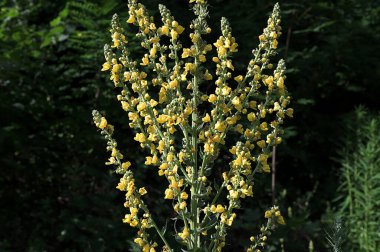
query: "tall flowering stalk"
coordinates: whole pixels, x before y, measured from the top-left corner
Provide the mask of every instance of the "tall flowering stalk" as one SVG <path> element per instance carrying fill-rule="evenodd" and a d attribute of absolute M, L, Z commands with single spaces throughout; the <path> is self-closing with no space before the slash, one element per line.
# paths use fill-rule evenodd
<path fill-rule="evenodd" d="M 259 47 L 254 50 L 245 75 L 235 75 L 232 57 L 239 49 L 226 18 L 221 19 L 221 35 L 215 43 L 209 45 L 204 38 L 211 30 L 206 21 L 208 4 L 206 0 L 190 0 L 195 16 L 190 26 L 189 36 L 192 46 L 184 48 L 179 37 L 184 37 L 185 28 L 179 24 L 165 6 L 159 5 L 162 23 L 155 23 L 144 6 L 135 0 L 128 0 L 129 17 L 125 22 L 138 27 L 137 36 L 146 52 L 140 60 L 131 59 L 127 38 L 117 15 L 112 18 L 112 45 L 105 45 L 105 62 L 101 71 L 110 71 L 113 84 L 122 91 L 117 97 L 129 118 L 129 126 L 137 131 L 134 139 L 150 153 L 146 158 L 145 165 L 156 166 L 158 172 L 169 184 L 163 195 L 165 199 L 172 201 L 173 208 L 177 216 L 175 226 L 176 236 L 181 248 L 190 251 L 221 251 L 224 246 L 228 228 L 232 225 L 237 216 L 235 210 L 240 208 L 241 200 L 253 196 L 253 182 L 256 173 L 270 173 L 271 169 L 268 163 L 272 147 L 280 143 L 283 131 L 281 127 L 286 116 L 292 116 L 293 110 L 288 107 L 290 98 L 284 85 L 285 75 L 285 65 L 283 60 L 278 61 L 276 68 L 270 61 L 277 47 L 277 38 L 281 35 L 279 5 L 275 5 L 267 26 L 259 37 Z M 94 122 L 107 140 L 107 150 L 112 153 L 106 165 L 114 165 L 118 174 L 122 175 L 117 188 L 126 193 L 125 207 L 129 210 L 122 221 L 139 230 L 135 242 L 144 251 L 155 251 L 159 245 L 149 237 L 149 229 L 154 229 L 160 237 L 163 251 L 174 251 L 172 246 L 156 223 L 144 200 L 148 190 L 136 185 L 129 161 L 125 161 L 113 136 L 114 127 L 97 111 L 93 111 Z M 285 224 L 278 207 L 274 206 L 264 213 L 268 223 L 260 229 L 260 235 L 250 237 L 251 243 L 247 251 L 259 251 L 265 247 L 268 236 L 278 224 Z M 221 152 L 231 153 L 232 160 L 219 174 L 215 169 L 215 163 Z M 207 69 L 205 63 L 211 59 L 216 66 L 215 74 Z"/>

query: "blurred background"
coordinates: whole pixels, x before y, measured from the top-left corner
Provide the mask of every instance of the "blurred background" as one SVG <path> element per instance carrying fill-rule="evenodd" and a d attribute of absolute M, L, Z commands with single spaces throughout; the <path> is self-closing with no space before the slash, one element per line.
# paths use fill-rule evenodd
<path fill-rule="evenodd" d="M 0 0 L 0 251 L 134 251 L 132 240 L 136 232 L 120 221 L 126 212 L 122 206 L 123 195 L 115 189 L 118 179 L 104 164 L 107 157 L 105 143 L 92 122 L 91 110 L 96 108 L 106 112 L 110 122 L 116 125 L 118 140 L 124 151 L 137 166 L 137 180 L 148 182 L 148 190 L 162 192 L 161 180 L 153 169 L 143 165 L 144 155 L 135 146 L 132 133 L 127 127 L 127 117 L 116 100 L 113 85 L 100 70 L 103 62 L 103 45 L 111 40 L 109 32 L 111 16 L 117 12 L 122 19 L 127 20 L 127 1 L 115 0 Z M 231 251 L 242 251 L 249 239 L 243 235 L 257 233 L 258 223 L 263 223 L 263 210 L 272 205 L 272 196 L 284 213 L 287 224 L 271 237 L 268 251 L 327 251 L 341 243 L 345 251 L 379 251 L 380 195 L 380 39 L 380 5 L 378 1 L 364 0 L 281 0 L 283 34 L 280 40 L 278 58 L 286 59 L 288 70 L 287 86 L 293 97 L 294 119 L 287 121 L 284 141 L 277 149 L 276 194 L 271 193 L 271 176 L 259 175 L 254 190 L 255 197 L 244 205 L 227 242 Z M 222 16 L 228 17 L 240 47 L 235 60 L 236 68 L 243 71 L 251 56 L 251 51 L 258 43 L 258 37 L 275 2 L 270 0 L 210 0 L 210 22 L 213 32 L 210 42 L 219 36 L 219 21 Z M 141 0 L 156 18 L 159 3 L 165 4 L 186 28 L 193 15 L 186 0 Z M 148 202 L 158 216 L 167 213 L 170 206 L 161 199 Z M 138 44 L 129 32 L 132 51 L 137 50 Z"/>

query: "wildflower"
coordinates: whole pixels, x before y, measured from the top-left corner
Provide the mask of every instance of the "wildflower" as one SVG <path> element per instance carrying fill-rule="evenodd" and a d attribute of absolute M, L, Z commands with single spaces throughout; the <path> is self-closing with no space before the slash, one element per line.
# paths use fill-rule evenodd
<path fill-rule="evenodd" d="M 140 111 L 142 111 L 146 109 L 146 104 L 144 103 L 139 103 L 137 106 L 137 110 Z"/>
<path fill-rule="evenodd" d="M 121 169 L 127 170 L 128 170 L 128 169 L 131 165 L 132 164 L 128 161 L 123 163 L 122 163 L 121 167 L 123 168 Z"/>
<path fill-rule="evenodd" d="M 178 233 L 179 237 L 183 240 L 186 240 L 189 236 L 190 233 L 189 232 L 188 228 L 185 227 L 181 233 Z"/>
<path fill-rule="evenodd" d="M 251 122 L 255 121 L 256 117 L 255 113 L 252 112 L 248 114 L 247 117 L 250 122 Z"/>
<path fill-rule="evenodd" d="M 265 211 L 265 218 L 271 218 L 272 216 L 272 212 L 270 210 L 266 210 L 268 211 Z"/>
<path fill-rule="evenodd" d="M 217 98 L 215 94 L 211 94 L 209 97 L 208 101 L 211 103 L 214 103 L 215 102 Z"/>
<path fill-rule="evenodd" d="M 180 198 L 185 200 L 188 199 L 188 194 L 186 192 L 182 192 L 180 195 Z"/>
<path fill-rule="evenodd" d="M 290 117 L 293 117 L 293 110 L 294 109 L 290 108 L 286 110 L 286 114 Z"/>
<path fill-rule="evenodd" d="M 149 59 L 147 54 L 143 57 L 142 61 L 143 62 L 139 64 L 142 66 L 147 66 L 149 63 Z"/>
<path fill-rule="evenodd" d="M 240 82 L 243 80 L 243 76 L 241 75 L 237 76 L 234 78 L 235 81 Z"/>
<path fill-rule="evenodd" d="M 187 57 L 191 56 L 191 50 L 187 48 L 185 48 L 184 47 L 183 52 L 181 57 L 184 58 L 189 58 Z"/>
<path fill-rule="evenodd" d="M 264 140 L 261 140 L 257 142 L 257 144 L 260 148 L 264 148 L 266 145 Z"/>
<path fill-rule="evenodd" d="M 185 49 L 180 40 L 185 28 L 178 23 L 168 9 L 163 4 L 159 6 L 163 26 L 157 26 L 145 7 L 136 0 L 128 0 L 129 16 L 127 23 L 134 25 L 138 31 L 136 38 L 140 39 L 145 52 L 141 59 L 133 59 L 124 30 L 115 14 L 112 20 L 111 45 L 105 45 L 105 62 L 102 67 L 102 71 L 110 70 L 110 78 L 121 91 L 117 96 L 123 110 L 128 113 L 129 125 L 137 134 L 133 137 L 147 153 L 145 161 L 146 165 L 156 166 L 158 174 L 169 182 L 164 194 L 164 199 L 171 200 L 179 225 L 183 225 L 183 232 L 177 232 L 187 250 L 199 250 L 202 243 L 212 240 L 214 251 L 221 251 L 226 244 L 226 232 L 236 218 L 234 210 L 240 206 L 242 200 L 253 195 L 253 175 L 257 172 L 270 172 L 268 148 L 282 142 L 282 125 L 285 118 L 293 116 L 293 110 L 289 107 L 290 99 L 284 84 L 285 63 L 281 59 L 276 66 L 270 59 L 275 53 L 281 33 L 278 5 L 276 5 L 265 29 L 259 37 L 259 46 L 254 51 L 245 74 L 239 75 L 233 74 L 235 62 L 231 61 L 233 54 L 238 51 L 238 46 L 227 19 L 221 18 L 221 33 L 217 40 L 212 43 L 207 42 L 204 35 L 212 32 L 206 21 L 207 13 L 207 0 L 189 0 L 194 6 L 194 11 L 197 16 L 190 25 L 190 44 Z M 150 233 L 147 229 L 154 228 L 164 243 L 163 251 L 173 251 L 161 230 L 156 226 L 142 196 L 147 194 L 145 187 L 139 187 L 135 181 L 129 160 L 122 162 L 123 156 L 113 136 L 114 127 L 98 112 L 94 110 L 93 115 L 95 123 L 107 140 L 107 149 L 111 154 L 106 164 L 116 166 L 115 172 L 122 176 L 116 188 L 126 193 L 124 206 L 129 210 L 122 221 L 138 229 L 135 242 L 143 252 L 154 252 L 158 244 L 150 240 Z M 277 206 L 272 208 L 263 215 L 267 220 L 267 226 L 261 228 L 257 239 L 250 239 L 253 244 L 246 250 L 258 252 L 258 246 L 264 247 L 270 231 L 278 224 L 286 224 Z M 210 185 L 214 179 L 210 175 L 218 173 L 210 172 L 216 163 L 220 163 L 222 182 L 216 192 Z M 225 154 L 224 144 L 233 157 L 229 163 L 215 161 Z M 204 63 L 211 60 L 215 63 L 216 71 L 211 73 Z M 203 82 L 210 84 L 215 76 L 215 87 L 200 87 Z M 210 224 L 204 224 L 213 214 L 217 220 Z M 227 205 L 218 204 L 223 196 L 226 196 Z M 211 50 L 217 51 L 215 57 L 208 56 Z M 232 132 L 238 133 L 231 138 L 226 137 Z M 202 234 L 213 238 L 200 239 Z M 206 201 L 213 198 L 211 204 Z M 210 103 L 204 107 L 205 101 Z M 210 225 L 208 230 L 202 229 Z"/>
<path fill-rule="evenodd" d="M 277 87 L 280 89 L 284 89 L 284 78 L 283 77 L 279 77 L 279 79 L 277 81 Z"/>
<path fill-rule="evenodd" d="M 172 189 L 169 188 L 165 190 L 165 199 L 173 199 L 174 197 L 174 193 Z"/>
<path fill-rule="evenodd" d="M 146 140 L 146 138 L 144 134 L 142 133 L 137 133 L 134 139 L 135 140 L 141 143 L 145 142 Z"/>
<path fill-rule="evenodd" d="M 277 218 L 277 222 L 282 225 L 285 225 L 285 222 L 283 216 L 278 216 Z"/>
<path fill-rule="evenodd" d="M 99 124 L 98 125 L 99 128 L 101 129 L 105 129 L 107 125 L 107 120 L 103 117 L 102 117 Z"/>
<path fill-rule="evenodd" d="M 148 192 L 146 191 L 145 187 L 141 187 L 143 188 L 140 188 L 138 192 L 139 192 L 139 194 L 143 196 L 144 195 Z"/>
<path fill-rule="evenodd" d="M 204 75 L 205 80 L 211 80 L 214 78 L 212 76 L 208 71 L 207 69 Z"/>
<path fill-rule="evenodd" d="M 215 129 L 219 131 L 219 132 L 223 132 L 226 128 L 226 123 L 224 122 L 218 121 L 215 125 Z"/>
<path fill-rule="evenodd" d="M 111 68 L 111 64 L 109 62 L 105 62 L 102 66 L 101 72 L 102 71 L 106 71 L 110 69 Z"/>
<path fill-rule="evenodd" d="M 210 122 L 211 118 L 210 120 L 210 117 L 208 113 L 205 115 L 206 116 L 202 118 L 202 121 L 205 122 L 205 123 Z"/>
<path fill-rule="evenodd" d="M 165 26 L 162 26 L 160 30 L 162 34 L 163 34 L 168 36 L 169 34 L 169 30 L 168 26 L 164 25 Z"/>

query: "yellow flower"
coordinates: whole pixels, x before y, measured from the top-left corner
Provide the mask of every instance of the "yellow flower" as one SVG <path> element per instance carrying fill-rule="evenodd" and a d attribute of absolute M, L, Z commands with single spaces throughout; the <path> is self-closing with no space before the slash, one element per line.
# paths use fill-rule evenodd
<path fill-rule="evenodd" d="M 179 158 L 180 163 L 183 163 L 186 156 L 186 154 L 182 151 L 180 151 L 178 155 L 178 160 Z"/>
<path fill-rule="evenodd" d="M 211 211 L 214 213 L 222 213 L 226 210 L 225 209 L 221 204 L 218 204 L 215 208 L 214 204 L 211 208 Z"/>
<path fill-rule="evenodd" d="M 222 94 L 226 96 L 230 94 L 231 90 L 231 88 L 227 86 L 226 86 L 222 88 Z"/>
<path fill-rule="evenodd" d="M 284 89 L 284 79 L 285 78 L 281 77 L 277 80 L 277 87 L 280 89 Z"/>
<path fill-rule="evenodd" d="M 207 153 L 212 154 L 214 151 L 214 145 L 213 143 L 209 144 L 210 143 L 205 143 L 204 147 L 204 151 Z"/>
<path fill-rule="evenodd" d="M 186 58 L 190 56 L 191 54 L 191 50 L 188 48 L 183 48 L 183 52 L 181 56 L 182 58 Z"/>
<path fill-rule="evenodd" d="M 168 163 L 162 163 L 159 167 L 159 169 L 164 170 L 165 170 L 169 167 Z"/>
<path fill-rule="evenodd" d="M 173 161 L 174 157 L 173 153 L 171 152 L 169 152 L 167 156 L 167 158 L 166 158 L 169 163 Z"/>
<path fill-rule="evenodd" d="M 157 148 L 157 150 L 160 150 L 158 151 L 163 152 L 165 145 L 164 141 L 162 139 L 161 141 L 160 139 L 159 144 Z"/>
<path fill-rule="evenodd" d="M 190 233 L 189 234 L 189 230 L 185 227 L 183 230 L 183 232 L 179 233 L 178 232 L 179 237 L 183 240 L 186 240 L 188 238 Z"/>
<path fill-rule="evenodd" d="M 137 109 L 138 111 L 142 111 L 146 109 L 146 103 L 140 103 L 137 105 Z"/>
<path fill-rule="evenodd" d="M 172 89 L 174 89 L 178 87 L 178 80 L 176 79 L 173 80 L 169 82 L 169 87 Z"/>
<path fill-rule="evenodd" d="M 281 215 L 277 217 L 277 222 L 282 225 L 285 225 L 285 222 L 283 216 L 282 217 Z"/>
<path fill-rule="evenodd" d="M 248 114 L 247 117 L 250 122 L 251 122 L 255 121 L 256 117 L 255 113 L 252 112 Z"/>
<path fill-rule="evenodd" d="M 134 139 L 135 140 L 141 143 L 145 142 L 146 140 L 146 138 L 144 134 L 142 133 L 137 133 Z"/>
<path fill-rule="evenodd" d="M 116 148 L 113 148 L 111 154 L 112 157 L 116 157 L 118 152 Z"/>
<path fill-rule="evenodd" d="M 122 106 L 123 110 L 128 111 L 129 109 L 129 103 L 125 101 L 121 101 Z"/>
<path fill-rule="evenodd" d="M 206 123 L 209 122 L 210 122 L 211 119 L 210 118 L 209 114 L 207 113 L 205 117 L 202 118 L 202 121 Z"/>
<path fill-rule="evenodd" d="M 224 131 L 226 128 L 226 123 L 224 122 L 218 121 L 215 125 L 215 129 L 219 131 L 220 132 L 224 132 Z"/>
<path fill-rule="evenodd" d="M 280 104 L 277 102 L 276 103 L 275 101 L 273 110 L 275 111 L 279 111 L 281 108 Z"/>
<path fill-rule="evenodd" d="M 237 76 L 233 79 L 238 82 L 242 82 L 243 78 L 243 76 L 241 75 Z"/>
<path fill-rule="evenodd" d="M 155 57 L 157 52 L 157 47 L 158 46 L 154 45 L 153 46 L 150 50 L 150 55 L 151 57 Z"/>
<path fill-rule="evenodd" d="M 106 128 L 107 126 L 107 120 L 103 117 L 101 117 L 100 123 L 98 125 L 99 128 L 102 129 Z"/>
<path fill-rule="evenodd" d="M 136 16 L 139 17 L 143 16 L 143 12 L 144 12 L 143 8 L 139 8 L 136 12 Z"/>
<path fill-rule="evenodd" d="M 138 222 L 135 218 L 130 224 L 131 227 L 136 227 L 138 224 Z"/>
<path fill-rule="evenodd" d="M 148 156 L 146 158 L 145 165 L 151 165 L 152 163 L 152 157 Z"/>
<path fill-rule="evenodd" d="M 174 193 L 172 189 L 169 188 L 165 190 L 165 199 L 173 199 L 174 197 Z"/>
<path fill-rule="evenodd" d="M 265 213 L 264 217 L 267 218 L 271 218 L 272 216 L 272 212 L 270 210 L 266 210 L 268 211 L 265 211 Z"/>
<path fill-rule="evenodd" d="M 136 238 L 135 237 L 134 242 L 140 246 L 141 247 L 143 247 L 144 243 L 143 239 L 141 238 Z"/>
<path fill-rule="evenodd" d="M 173 40 L 177 40 L 178 36 L 178 34 L 173 28 L 170 33 Z"/>
<path fill-rule="evenodd" d="M 130 15 L 127 21 L 127 23 L 134 23 L 135 21 L 136 20 L 134 15 Z"/>
<path fill-rule="evenodd" d="M 266 144 L 264 140 L 261 140 L 257 142 L 257 145 L 261 148 L 265 148 Z"/>
<path fill-rule="evenodd" d="M 131 165 L 132 164 L 128 161 L 123 163 L 122 163 L 121 167 L 123 168 L 121 169 L 127 170 L 128 170 L 128 169 Z"/>
<path fill-rule="evenodd" d="M 186 192 L 182 192 L 180 195 L 180 198 L 185 200 L 188 199 L 188 194 Z"/>
<path fill-rule="evenodd" d="M 169 117 L 166 115 L 162 114 L 158 116 L 157 121 L 158 123 L 162 124 L 168 121 Z"/>
<path fill-rule="evenodd" d="M 238 191 L 232 190 L 230 190 L 229 193 L 231 198 L 233 199 L 237 199 L 239 196 Z"/>
<path fill-rule="evenodd" d="M 270 76 L 265 79 L 265 84 L 269 85 L 273 85 L 273 76 Z"/>
<path fill-rule="evenodd" d="M 125 190 L 127 186 L 127 181 L 123 178 L 121 178 L 119 183 L 117 187 L 115 187 L 121 191 L 125 191 Z"/>
<path fill-rule="evenodd" d="M 158 102 L 153 99 L 152 98 L 149 102 L 150 106 L 153 107 L 157 106 L 158 104 Z"/>
<path fill-rule="evenodd" d="M 208 71 L 207 69 L 204 75 L 205 80 L 212 80 L 213 78 L 213 77 Z"/>
<path fill-rule="evenodd" d="M 268 126 L 267 122 L 264 122 L 260 124 L 260 129 L 264 131 L 267 131 L 268 130 Z"/>
<path fill-rule="evenodd" d="M 215 94 L 211 94 L 208 99 L 208 100 L 210 103 L 214 103 L 217 99 L 216 95 Z"/>
<path fill-rule="evenodd" d="M 124 81 L 126 81 L 126 82 L 130 80 L 131 79 L 131 75 L 130 72 L 124 72 L 123 77 L 124 75 Z"/>
<path fill-rule="evenodd" d="M 231 61 L 229 59 L 227 62 L 227 67 L 231 69 L 232 70 L 234 70 L 234 66 L 233 66 Z"/>
<path fill-rule="evenodd" d="M 149 64 L 149 60 L 148 55 L 145 55 L 143 59 L 142 58 L 142 63 L 140 63 L 141 66 L 145 66 Z"/>
<path fill-rule="evenodd" d="M 235 97 L 232 101 L 232 104 L 235 105 L 240 105 L 241 103 L 240 98 L 239 97 Z"/>
<path fill-rule="evenodd" d="M 272 47 L 275 49 L 276 49 L 278 45 L 278 42 L 275 38 L 272 43 Z"/>
<path fill-rule="evenodd" d="M 220 62 L 220 59 L 217 57 L 213 57 L 212 60 L 213 62 L 218 63 Z"/>
<path fill-rule="evenodd" d="M 178 34 L 182 34 L 185 29 L 183 26 L 179 25 L 176 27 L 175 26 L 175 30 Z"/>
<path fill-rule="evenodd" d="M 190 35 L 191 41 L 195 44 L 198 42 L 200 37 L 199 34 L 195 34 L 191 33 Z"/>
<path fill-rule="evenodd" d="M 292 117 L 293 117 L 293 112 L 295 111 L 291 108 L 287 109 L 286 112 L 287 116 Z"/>
<path fill-rule="evenodd" d="M 111 68 L 111 64 L 109 62 L 105 62 L 102 66 L 101 72 L 102 71 L 106 71 L 110 69 Z"/>
<path fill-rule="evenodd" d="M 145 188 L 146 187 L 143 187 L 139 189 L 139 194 L 142 196 L 146 194 L 147 192 Z"/>
<path fill-rule="evenodd" d="M 179 208 L 180 209 L 182 210 L 186 208 L 187 204 L 186 201 L 184 201 L 180 203 Z"/>
<path fill-rule="evenodd" d="M 264 172 L 269 173 L 270 173 L 271 169 L 270 171 L 270 166 L 267 164 L 263 164 L 263 167 L 262 168 Z"/>
<path fill-rule="evenodd" d="M 169 34 L 169 30 L 168 26 L 164 25 L 165 26 L 162 26 L 160 30 L 162 34 L 163 34 L 168 36 Z"/>
<path fill-rule="evenodd" d="M 121 64 L 116 64 L 114 65 L 113 65 L 112 69 L 112 73 L 116 74 L 118 72 L 121 70 L 122 66 Z"/>
<path fill-rule="evenodd" d="M 277 137 L 275 141 L 275 145 L 276 143 L 277 145 L 281 143 L 282 142 L 282 138 L 281 137 Z"/>

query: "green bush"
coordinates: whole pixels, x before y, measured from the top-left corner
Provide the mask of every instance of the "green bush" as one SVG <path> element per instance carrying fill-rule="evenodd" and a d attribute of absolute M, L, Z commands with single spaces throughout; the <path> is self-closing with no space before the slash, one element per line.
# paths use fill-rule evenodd
<path fill-rule="evenodd" d="M 347 229 L 347 239 L 343 246 L 345 251 L 357 251 L 374 252 L 379 250 L 380 246 L 380 235 L 379 231 L 380 215 L 380 133 L 380 118 L 378 113 L 372 114 L 360 106 L 351 117 L 346 121 L 347 129 L 345 133 L 344 144 L 341 149 L 340 154 L 341 172 L 340 170 L 341 183 L 339 189 L 339 214 L 344 218 Z"/>

